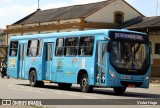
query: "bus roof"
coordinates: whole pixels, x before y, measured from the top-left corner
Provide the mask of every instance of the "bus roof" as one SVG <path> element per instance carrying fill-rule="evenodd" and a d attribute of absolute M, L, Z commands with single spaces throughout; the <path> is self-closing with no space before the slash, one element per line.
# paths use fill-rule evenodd
<path fill-rule="evenodd" d="M 16 40 L 31 39 L 35 39 L 46 38 L 61 37 L 68 37 L 79 36 L 88 35 L 92 36 L 96 34 L 105 34 L 107 36 L 109 31 L 119 31 L 135 33 L 145 34 L 145 33 L 133 31 L 121 29 L 97 29 L 95 30 L 89 30 L 79 31 L 65 32 L 52 33 L 42 34 L 25 35 L 15 36 L 10 37 L 10 40 Z"/>

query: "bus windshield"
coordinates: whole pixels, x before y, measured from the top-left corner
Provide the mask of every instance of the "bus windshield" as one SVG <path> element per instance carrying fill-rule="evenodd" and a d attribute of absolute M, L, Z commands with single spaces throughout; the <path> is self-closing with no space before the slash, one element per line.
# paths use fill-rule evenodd
<path fill-rule="evenodd" d="M 136 72 L 141 71 L 147 70 L 150 64 L 150 58 L 149 53 L 150 55 L 149 45 L 144 43 L 129 42 L 123 41 L 111 41 L 111 50 L 109 56 L 110 54 L 110 62 L 113 66 L 116 69 L 121 72 L 124 71 L 124 72 L 127 71 L 127 72 L 132 71 Z"/>

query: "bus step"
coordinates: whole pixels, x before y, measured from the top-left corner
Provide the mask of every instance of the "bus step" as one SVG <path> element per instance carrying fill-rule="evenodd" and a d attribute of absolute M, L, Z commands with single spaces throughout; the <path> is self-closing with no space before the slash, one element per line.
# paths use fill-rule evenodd
<path fill-rule="evenodd" d="M 43 80 L 44 83 L 51 83 L 51 81 L 47 80 Z"/>

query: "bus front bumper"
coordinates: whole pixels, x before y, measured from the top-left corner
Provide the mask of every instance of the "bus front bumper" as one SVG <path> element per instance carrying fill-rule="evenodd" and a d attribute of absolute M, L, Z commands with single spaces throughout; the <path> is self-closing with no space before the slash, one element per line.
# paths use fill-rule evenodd
<path fill-rule="evenodd" d="M 106 83 L 107 86 L 112 87 L 130 87 L 145 88 L 149 88 L 150 77 L 146 76 L 148 75 L 143 76 L 129 75 L 121 75 L 117 76 L 111 75 Z"/>

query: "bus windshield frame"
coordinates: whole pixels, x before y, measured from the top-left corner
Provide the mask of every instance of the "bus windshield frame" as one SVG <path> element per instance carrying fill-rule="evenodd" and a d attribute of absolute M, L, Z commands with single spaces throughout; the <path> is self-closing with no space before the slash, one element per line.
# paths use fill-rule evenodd
<path fill-rule="evenodd" d="M 110 63 L 118 73 L 122 74 L 135 75 L 143 75 L 146 73 L 150 66 L 150 49 L 148 36 L 144 34 L 140 34 L 136 33 L 128 32 L 111 31 L 109 34 L 111 39 L 109 42 L 110 46 L 109 57 Z"/>

